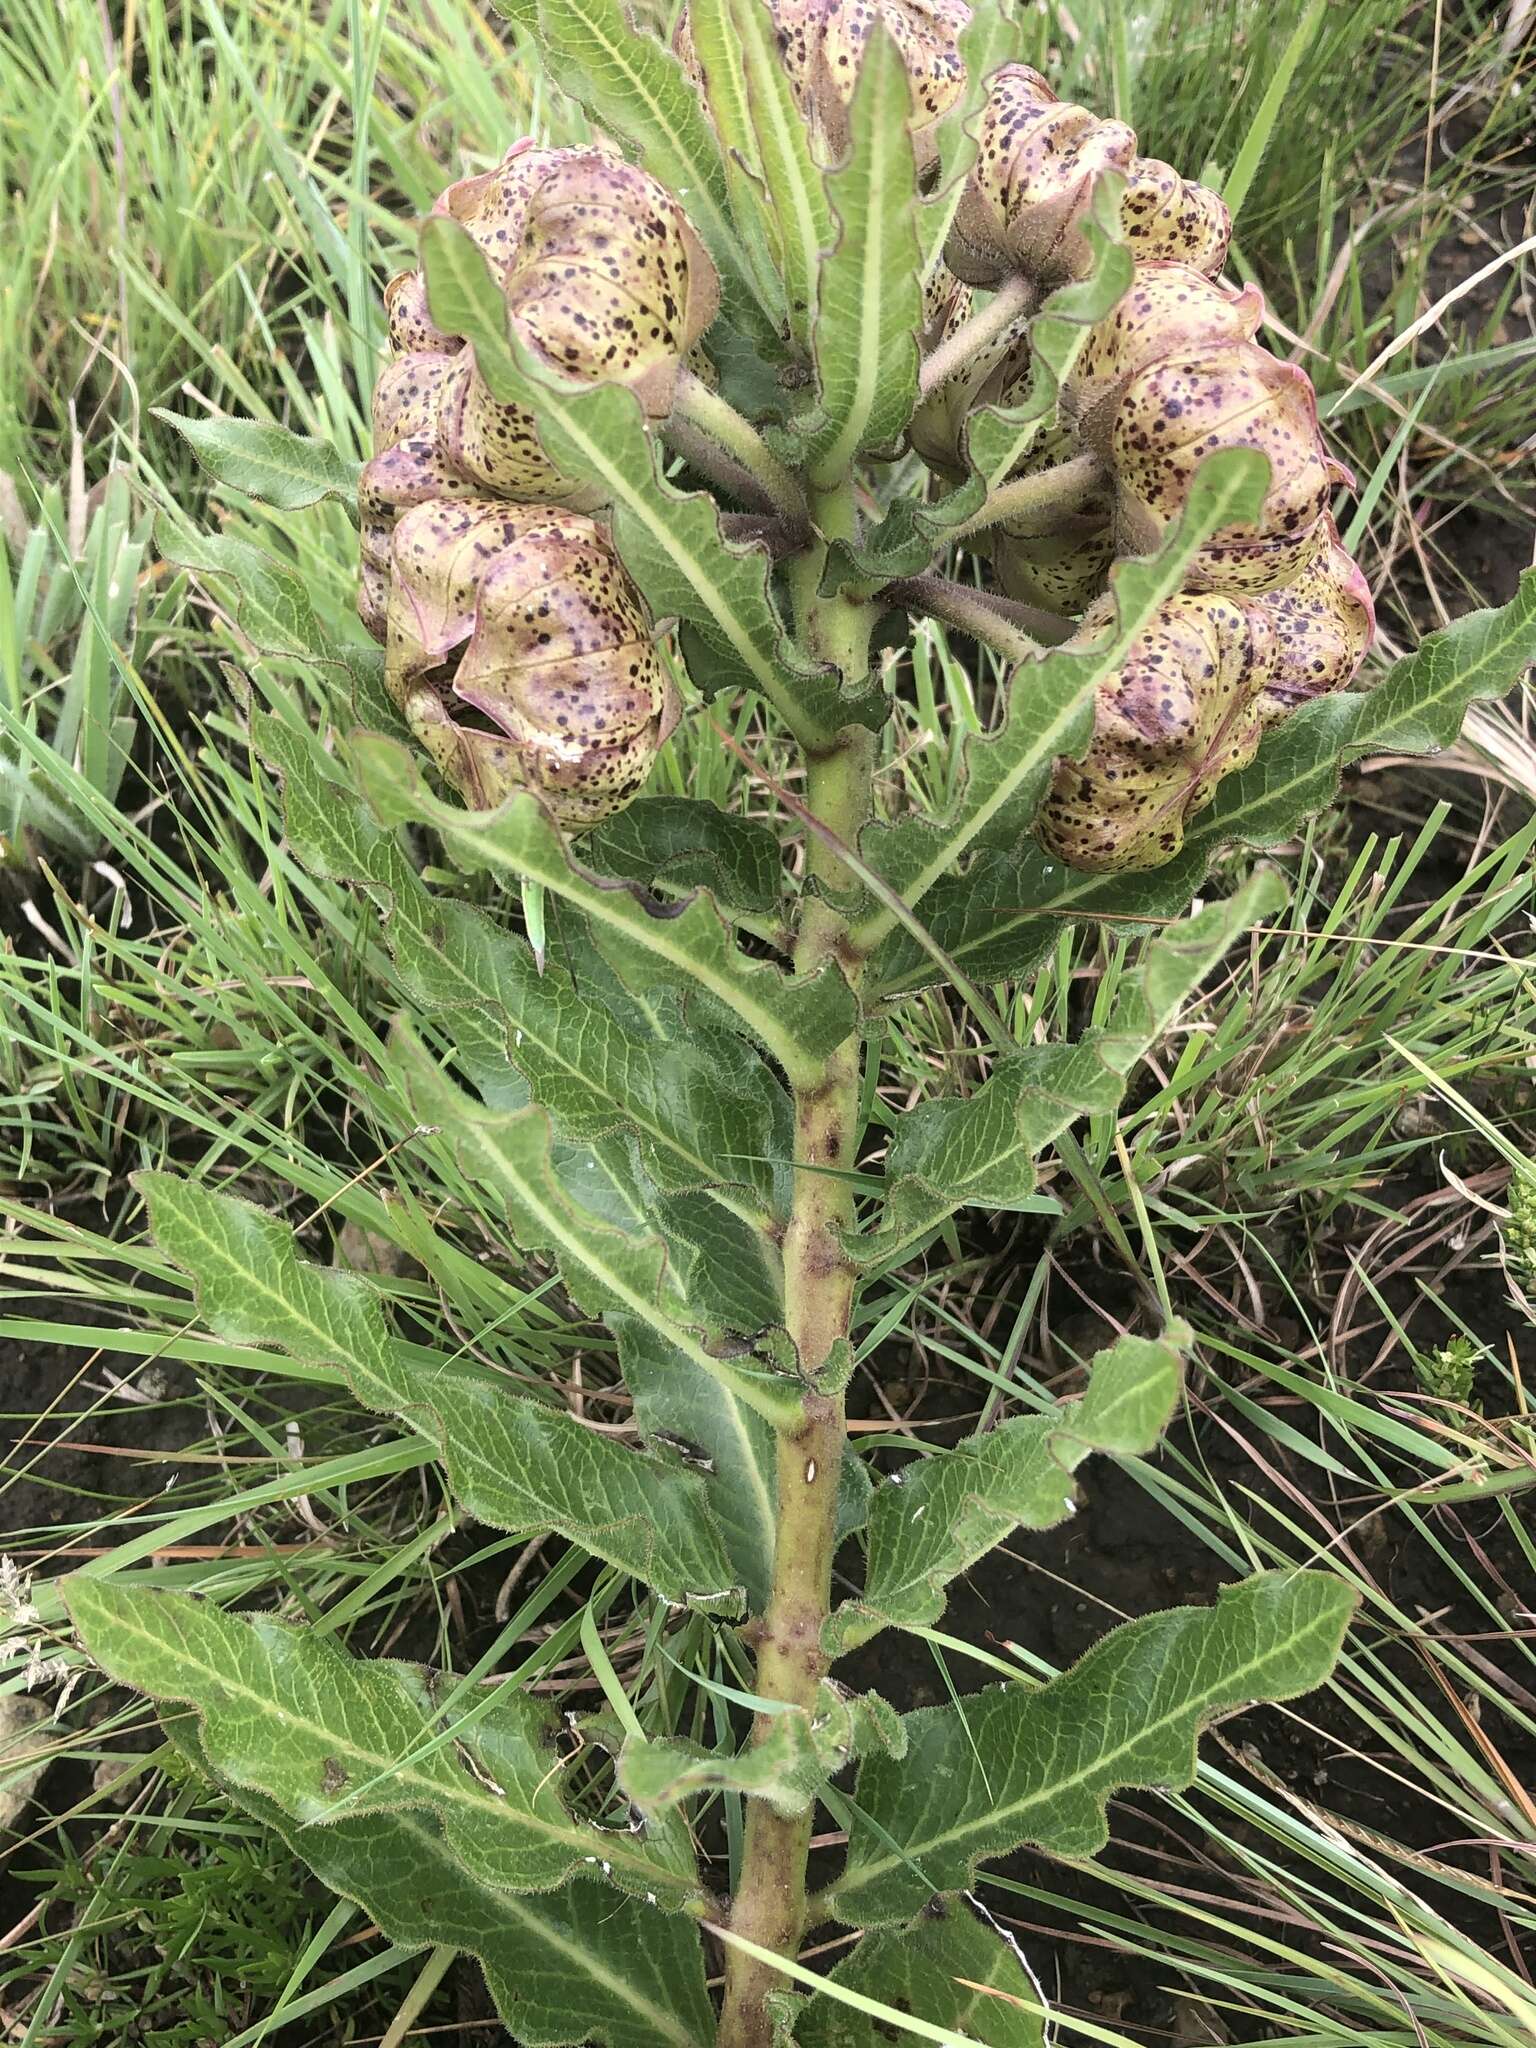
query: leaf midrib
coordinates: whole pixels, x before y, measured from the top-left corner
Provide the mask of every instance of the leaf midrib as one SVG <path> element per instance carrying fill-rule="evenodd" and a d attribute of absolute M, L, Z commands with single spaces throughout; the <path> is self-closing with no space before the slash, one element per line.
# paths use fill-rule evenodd
<path fill-rule="evenodd" d="M 522 1806 L 514 1810 L 451 1780 L 434 1780 L 417 1771 L 410 1760 L 382 1756 L 363 1747 L 354 1737 L 293 1712 L 278 1701 L 183 1648 L 171 1652 L 183 1667 L 212 1682 L 219 1692 L 255 1708 L 258 1722 L 266 1714 L 287 1726 L 318 1736 L 326 1745 L 368 1767 L 375 1777 L 420 1788 L 419 1804 L 432 1808 L 459 1807 L 476 1815 L 513 1819 L 515 1824 L 582 1855 L 591 1841 L 599 1841 L 609 1864 L 625 1864 L 650 1883 L 650 1889 L 677 1888 L 676 1875 L 636 1855 L 617 1835 L 591 1833 L 572 1820 L 560 1825 Z M 130 1634 L 164 1656 L 165 1641 L 120 1608 L 113 1614 L 111 1627 Z M 203 1718 L 205 1743 L 215 1739 L 207 1726 L 210 1708 L 192 1695 L 169 1691 L 158 1696 L 184 1699 Z M 265 1789 L 255 1777 L 240 1780 L 260 1791 Z M 345 1802 L 339 1802 L 336 1817 L 349 1817 Z M 362 1817 L 365 1808 L 353 1808 L 350 1817 Z"/>
<path fill-rule="evenodd" d="M 835 1889 L 841 1899 L 876 1881 L 892 1868 L 910 1866 L 920 1857 L 965 1841 L 1002 1823 L 1009 1823 L 1043 1803 L 1091 1784 L 1116 1763 L 1193 1714 L 1198 1729 L 1203 1710 L 1224 1699 L 1249 1697 L 1237 1687 L 1285 1653 L 1293 1653 L 1297 1645 L 1313 1636 L 1331 1634 L 1335 1619 L 1324 1613 L 1291 1631 L 1282 1645 L 1270 1647 L 1241 1666 L 1224 1670 L 1219 1684 L 1213 1681 L 1198 1697 L 1189 1696 L 1155 1722 L 1141 1722 L 1132 1735 L 1109 1750 L 1097 1752 L 1092 1763 L 1005 1806 L 994 1807 L 973 1822 L 951 1828 L 906 1845 L 906 1855 L 886 1855 L 864 1863 L 848 1873 Z M 1199 1611 L 1220 1614 L 1220 1608 Z"/>

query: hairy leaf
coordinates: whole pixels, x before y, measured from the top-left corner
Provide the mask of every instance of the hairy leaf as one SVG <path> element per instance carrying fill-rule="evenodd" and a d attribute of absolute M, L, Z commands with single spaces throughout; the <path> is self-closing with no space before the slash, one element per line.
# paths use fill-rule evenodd
<path fill-rule="evenodd" d="M 901 1468 L 876 1489 L 869 1516 L 866 1583 L 862 1596 L 844 1603 L 823 1629 L 823 1645 L 834 1658 L 858 1646 L 886 1626 L 926 1627 L 943 1614 L 947 1586 L 1020 1526 L 1034 1530 L 1052 1527 L 1074 1511 L 1073 1472 L 1091 1454 L 1136 1455 L 1151 1451 L 1173 1411 L 1179 1385 L 1181 1351 L 1191 1340 L 1187 1327 L 1174 1323 L 1160 1342 L 1127 1336 L 1095 1358 L 1087 1390 L 1081 1398 L 1040 1414 L 1012 1418 L 989 1432 Z"/>
<path fill-rule="evenodd" d="M 591 1315 L 619 1312 L 641 1319 L 676 1354 L 775 1422 L 797 1413 L 799 1384 L 791 1372 L 792 1352 L 782 1330 L 759 1330 L 752 1339 L 718 1327 L 696 1292 L 631 1181 L 621 1192 L 625 1213 L 593 1184 L 590 1201 L 579 1200 L 568 1175 L 557 1175 L 551 1153 L 548 1119 L 537 1107 L 502 1112 L 474 1101 L 457 1088 L 402 1022 L 391 1039 L 407 1094 L 422 1121 L 440 1132 L 467 1177 L 492 1191 L 505 1208 L 512 1238 L 524 1250 L 547 1249 L 558 1258 L 566 1288 Z"/>
<path fill-rule="evenodd" d="M 831 1910 L 849 1925 L 879 1926 L 912 1916 L 933 1893 L 968 1888 L 978 1862 L 1030 1842 L 1059 1857 L 1082 1858 L 1096 1854 L 1109 1838 L 1104 1802 L 1127 1787 L 1183 1789 L 1195 1778 L 1198 1734 L 1212 1718 L 1252 1701 L 1286 1699 L 1319 1686 L 1331 1671 L 1356 1601 L 1345 1582 L 1321 1572 L 1270 1572 L 1222 1589 L 1213 1608 L 1185 1608 L 1143 1617 L 1112 1632 L 1067 1671 L 1041 1688 L 1004 1684 L 942 1708 L 921 1709 L 905 1717 L 909 1754 L 899 1767 L 881 1756 L 865 1760 L 856 1788 L 846 1868 L 832 1889 Z"/>
<path fill-rule="evenodd" d="M 813 339 L 820 403 L 806 439 L 805 460 L 814 483 L 836 485 L 861 450 L 894 444 L 910 419 L 917 395 L 918 333 L 924 319 L 918 243 L 915 158 L 908 122 L 910 90 L 905 62 L 893 38 L 877 19 L 869 34 L 850 110 L 851 144 L 848 160 L 827 182 L 840 229 L 836 247 L 823 265 Z"/>
<path fill-rule="evenodd" d="M 475 1880 L 451 1854 L 436 1816 L 426 1811 L 378 1813 L 316 1827 L 298 1824 L 272 1800 L 251 1787 L 235 1787 L 211 1768 L 193 1715 L 167 1714 L 163 1729 L 177 1751 L 227 1797 L 270 1829 L 332 1891 L 359 1904 L 389 1942 L 408 1949 L 428 1945 L 448 1947 L 478 1959 L 505 2027 L 527 2048 L 578 2048 L 589 2040 L 608 2048 L 710 2048 L 714 2026 L 697 1932 L 687 1915 L 665 1914 L 582 1876 L 549 1894 L 512 1894 Z"/>
<path fill-rule="evenodd" d="M 464 865 L 541 883 L 585 912 L 603 949 L 632 987 L 692 988 L 714 998 L 720 1014 L 729 1016 L 770 1051 L 792 1080 L 803 1076 L 850 1032 L 855 1016 L 854 998 L 835 967 L 794 982 L 772 962 L 752 961 L 737 948 L 731 929 L 710 897 L 702 891 L 681 904 L 657 904 L 634 886 L 593 875 L 577 859 L 534 796 L 517 793 L 495 811 L 471 813 L 436 799 L 426 790 L 416 760 L 396 743 L 364 734 L 353 739 L 352 750 L 369 804 L 384 825 L 420 821 L 434 826 L 452 855 Z"/>
<path fill-rule="evenodd" d="M 156 545 L 165 558 L 198 574 L 211 574 L 228 583 L 235 592 L 233 615 L 240 630 L 259 651 L 274 656 L 319 659 L 328 657 L 325 639 L 301 576 L 257 547 L 236 537 L 176 526 L 163 511 L 156 521 Z"/>
<path fill-rule="evenodd" d="M 966 781 L 948 816 L 933 822 L 921 818 L 867 828 L 860 841 L 863 858 L 912 906 L 970 850 L 1017 843 L 1029 826 L 1059 756 L 1080 752 L 1092 734 L 1094 693 L 1100 680 L 1114 669 L 1157 605 L 1181 587 L 1188 562 L 1216 528 L 1256 517 L 1267 479 L 1268 462 L 1252 450 L 1224 450 L 1207 457 L 1196 474 L 1179 524 L 1156 556 L 1122 560 L 1111 575 L 1111 589 L 1116 602 L 1115 628 L 1096 648 L 1058 649 L 1016 667 L 1010 681 L 1002 729 L 966 742 Z M 855 942 L 871 950 L 898 921 L 891 909 L 875 907 L 855 926 Z"/>
<path fill-rule="evenodd" d="M 646 1813 L 666 1811 L 700 1793 L 727 1790 L 761 1800 L 788 1817 L 805 1813 L 827 1781 L 857 1757 L 880 1751 L 900 1757 L 903 1746 L 902 1722 L 893 1709 L 876 1695 L 857 1696 L 824 1681 L 814 1716 L 794 1707 L 772 1715 L 764 1736 L 735 1753 L 708 1749 L 691 1741 L 665 1738 L 625 1744 L 619 1760 L 619 1782 L 628 1797 Z"/>
<path fill-rule="evenodd" d="M 785 282 L 777 254 L 780 237 L 765 190 L 745 72 L 736 47 L 729 0 L 704 0 L 689 9 L 689 30 L 696 61 L 704 77 L 703 104 L 720 144 L 735 230 L 752 273 L 757 295 L 786 335 L 789 327 Z"/>
<path fill-rule="evenodd" d="M 728 909 L 764 915 L 780 910 L 784 899 L 782 852 L 775 834 L 765 823 L 730 814 L 701 799 L 659 794 L 642 796 L 592 830 L 584 840 L 585 857 L 596 872 L 639 882 L 650 888 L 662 883 L 678 892 L 704 886 Z"/>
<path fill-rule="evenodd" d="M 565 1410 L 508 1393 L 483 1371 L 459 1360 L 431 1364 L 390 1336 L 379 1291 L 359 1275 L 300 1259 L 292 1229 L 253 1205 L 165 1173 L 138 1175 L 157 1243 L 193 1280 L 200 1313 L 212 1331 L 226 1340 L 275 1346 L 303 1363 L 339 1365 L 360 1402 L 373 1412 L 400 1415 L 437 1446 L 455 1497 L 489 1525 L 520 1534 L 553 1530 L 653 1587 L 668 1601 L 739 1606 L 738 1581 L 725 1555 L 700 1481 L 587 1428 Z"/>
<path fill-rule="evenodd" d="M 732 220 L 726 161 L 696 90 L 676 58 L 656 37 L 631 25 L 620 0 L 535 0 L 542 45 L 555 80 L 584 107 L 599 128 L 628 144 L 642 165 L 674 195 L 705 243 L 721 276 L 723 312 L 765 344 L 775 332 L 760 300 Z"/>
<path fill-rule="evenodd" d="M 789 332 L 802 343 L 808 339 L 814 314 L 819 258 L 834 238 L 822 178 L 811 157 L 807 127 L 795 102 L 776 43 L 773 16 L 762 0 L 698 0 L 688 11 L 695 54 L 704 74 L 706 98 L 730 166 L 739 233 L 750 244 L 760 236 L 772 256 L 772 272 L 781 280 Z"/>
<path fill-rule="evenodd" d="M 700 1896 L 691 1850 L 678 1828 L 604 1830 L 576 1818 L 564 1806 L 550 1710 L 507 1685 L 488 1704 L 469 1695 L 444 1714 L 439 1693 L 452 1684 L 413 1664 L 350 1658 L 328 1635 L 259 1616 L 241 1619 L 194 1595 L 154 1590 L 130 1578 L 73 1575 L 63 1582 L 66 1606 L 89 1654 L 111 1677 L 157 1700 L 187 1702 L 200 1715 L 202 1747 L 217 1774 L 272 1799 L 292 1820 L 311 1826 L 364 1816 L 425 1809 L 437 1818 L 448 1853 L 476 1882 L 505 1892 L 547 1892 L 592 1865 L 620 1888 L 679 1910 Z"/>
<path fill-rule="evenodd" d="M 1232 897 L 1209 905 L 1193 917 L 1167 930 L 1148 946 L 1136 974 L 1128 977 L 1109 1025 L 1086 1032 L 1080 1042 L 1034 1045 L 1002 1059 L 975 1095 L 923 1102 L 899 1121 L 886 1165 L 886 1201 L 878 1229 L 848 1237 L 849 1252 L 862 1267 L 901 1258 L 960 1205 L 1011 1210 L 1034 1194 L 1036 1157 L 1082 1114 L 1106 1113 L 1119 1104 L 1128 1076 L 1167 1027 L 1179 1007 L 1244 930 L 1282 907 L 1286 891 L 1278 875 L 1261 871 Z"/>
<path fill-rule="evenodd" d="M 526 943 L 471 907 L 428 891 L 393 835 L 377 826 L 354 791 L 332 779 L 314 744 L 276 717 L 258 713 L 252 725 L 258 750 L 283 778 L 285 827 L 297 857 L 313 872 L 367 887 L 379 902 L 401 986 L 417 1012 L 448 1018 L 465 1068 L 487 1101 L 518 1107 L 509 1087 L 519 1074 L 565 1138 L 581 1143 L 624 1129 L 636 1135 L 647 1170 L 664 1190 L 710 1187 L 729 1205 L 751 1189 L 750 1213 L 765 1221 L 780 1200 L 778 1158 L 788 1158 L 787 1099 L 765 1062 L 733 1035 L 664 1014 L 672 999 L 654 1005 L 642 1034 L 578 979 L 562 948 L 541 972 Z M 758 845 L 708 830 L 693 830 L 691 814 L 702 813 L 747 837 L 748 827 L 706 806 L 662 797 L 661 830 L 614 841 L 620 865 L 729 868 L 755 887 L 761 863 Z M 589 840 L 588 856 L 603 865 L 604 848 Z M 704 849 L 713 835 L 719 858 Z"/>
<path fill-rule="evenodd" d="M 241 494 L 284 510 L 301 509 L 331 495 L 353 502 L 360 467 L 328 442 L 302 436 L 283 426 L 244 419 L 220 417 L 197 419 L 155 408 L 155 416 L 171 425 L 189 442 L 200 463 L 217 482 Z"/>
<path fill-rule="evenodd" d="M 983 2044 L 983 2048 L 1040 2048 L 1044 2038 L 1044 1993 L 1019 1943 L 971 1898 L 948 1900 L 940 1912 L 922 1917 L 908 1927 L 870 1932 L 830 1974 L 831 1983 L 856 1996 L 944 2030 L 960 2041 Z M 806 2001 L 794 2025 L 795 2048 L 888 2048 L 895 2025 L 822 1992 Z"/>
<path fill-rule="evenodd" d="M 624 1378 L 633 1395 L 637 1425 L 659 1455 L 669 1454 L 703 1479 L 735 1573 L 747 1590 L 749 1612 L 760 1615 L 767 1604 L 776 1532 L 776 1438 L 768 1422 L 721 1381 L 705 1384 L 697 1374 L 681 1370 L 671 1350 L 634 1318 L 611 1313 L 606 1320 L 619 1341 Z M 868 1512 L 872 1486 L 867 1465 L 850 1444 L 844 1455 L 838 1504 L 837 1541 L 862 1528 Z"/>
<path fill-rule="evenodd" d="M 838 684 L 799 662 L 790 648 L 768 588 L 769 556 L 764 548 L 724 540 L 714 499 L 701 492 L 682 494 L 662 480 L 638 400 L 618 384 L 577 385 L 543 370 L 507 329 L 503 297 L 480 251 L 464 229 L 446 217 L 433 217 L 422 228 L 421 249 L 435 319 L 473 344 L 478 368 L 495 397 L 533 412 L 546 454 L 562 474 L 592 484 L 609 502 L 616 546 L 656 615 L 690 621 L 740 684 L 758 690 L 800 737 L 825 737 L 879 697 L 875 692 L 844 704 Z"/>

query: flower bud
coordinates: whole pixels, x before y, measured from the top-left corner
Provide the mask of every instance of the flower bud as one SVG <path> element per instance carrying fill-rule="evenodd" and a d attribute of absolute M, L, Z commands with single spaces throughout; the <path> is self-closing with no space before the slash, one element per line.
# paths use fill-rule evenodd
<path fill-rule="evenodd" d="M 623 807 L 642 784 L 678 713 L 677 699 L 653 644 L 643 603 L 604 534 L 586 517 L 553 507 L 515 507 L 478 500 L 422 505 L 401 518 L 393 543 L 385 681 L 419 740 L 473 808 L 490 807 L 518 788 L 536 790 L 565 829 L 581 830 Z"/>
<path fill-rule="evenodd" d="M 1179 852 L 1188 820 L 1208 804 L 1220 780 L 1253 759 L 1261 735 L 1260 695 L 1275 665 L 1275 632 L 1263 606 L 1216 594 L 1184 594 L 1165 600 L 1131 645 L 1121 667 L 1098 685 L 1093 739 L 1083 760 L 1061 759 L 1034 828 L 1043 847 L 1072 866 L 1094 872 L 1160 867 Z M 1105 598 L 1068 645 L 1089 647 L 1112 629 L 1112 600 Z"/>
<path fill-rule="evenodd" d="M 1292 582 L 1262 601 L 1277 639 L 1274 669 L 1259 700 L 1259 712 L 1266 726 L 1280 722 L 1299 706 L 1349 685 L 1374 638 L 1375 618 L 1370 587 L 1357 565 L 1341 545 L 1331 517 L 1326 520 L 1327 544 Z"/>
<path fill-rule="evenodd" d="M 952 272 L 974 284 L 991 287 L 1020 272 L 1051 286 L 1083 273 L 1091 263 L 1091 251 L 1080 225 L 1090 206 L 1095 180 L 1107 169 L 1127 174 L 1137 151 L 1135 133 L 1123 123 L 1101 120 L 1083 107 L 1061 102 L 1038 72 L 1023 64 L 1003 66 L 994 79 L 979 123 L 977 160 L 957 209 L 945 254 Z"/>
<path fill-rule="evenodd" d="M 1231 236 L 1231 216 L 1220 196 L 1194 182 L 1182 178 L 1171 166 L 1159 160 L 1140 156 L 1132 161 L 1120 210 L 1123 235 L 1134 257 L 1139 261 L 1169 261 L 1184 264 L 1214 279 L 1224 267 Z"/>
<path fill-rule="evenodd" d="M 718 281 L 712 261 L 678 203 L 656 178 L 604 150 L 592 147 L 547 151 L 525 142 L 516 144 L 496 170 L 449 188 L 438 207 L 460 221 L 483 249 L 501 281 L 512 322 L 524 343 L 552 369 L 579 382 L 622 382 L 633 388 L 653 418 L 669 412 L 680 365 L 712 322 L 718 307 Z"/>
<path fill-rule="evenodd" d="M 458 338 L 446 334 L 435 325 L 428 309 L 425 281 L 419 269 L 397 273 L 385 286 L 384 297 L 391 349 L 398 356 L 421 352 L 449 354 L 463 346 Z"/>
<path fill-rule="evenodd" d="M 1253 341 L 1240 341 L 1170 357 L 1135 375 L 1122 393 L 1111 432 L 1111 461 L 1117 487 L 1116 536 L 1122 552 L 1151 553 L 1183 509 L 1194 474 L 1207 455 L 1221 449 L 1251 447 L 1268 456 L 1271 473 L 1262 511 L 1256 525 L 1223 527 L 1199 552 L 1188 579 L 1196 587 L 1259 595 L 1287 584 L 1327 545 L 1324 518 L 1334 484 L 1353 479 L 1323 451 L 1311 382 L 1299 367 L 1279 362 Z"/>
<path fill-rule="evenodd" d="M 835 163 L 843 156 L 849 141 L 848 112 L 872 24 L 878 20 L 895 41 L 908 73 L 912 108 L 909 124 L 920 171 L 936 160 L 935 126 L 963 90 L 966 78 L 958 41 L 971 16 L 966 0 L 767 0 L 776 31 L 781 61 L 791 89 L 813 133 L 817 154 L 823 163 Z M 685 9 L 673 45 L 691 77 L 704 84 Z"/>
<path fill-rule="evenodd" d="M 1131 284 L 1111 313 L 1091 328 L 1061 390 L 1061 411 L 1087 448 L 1107 457 L 1118 403 L 1133 377 L 1164 359 L 1254 339 L 1264 311 L 1262 293 L 1252 284 L 1239 292 L 1223 287 L 1181 262 L 1138 262 Z"/>

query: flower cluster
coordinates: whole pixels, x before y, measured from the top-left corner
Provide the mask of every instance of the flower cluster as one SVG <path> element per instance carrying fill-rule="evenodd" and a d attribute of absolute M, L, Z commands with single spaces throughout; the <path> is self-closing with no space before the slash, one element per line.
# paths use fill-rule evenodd
<path fill-rule="evenodd" d="M 565 827 L 580 830 L 622 806 L 640 785 L 677 715 L 676 696 L 654 647 L 643 603 L 593 513 L 593 494 L 564 480 L 545 455 L 532 413 L 494 396 L 470 345 L 435 325 L 421 273 L 411 270 L 390 281 L 385 300 L 393 355 L 373 394 L 374 453 L 360 477 L 361 618 L 386 647 L 386 684 L 422 745 L 471 805 L 491 806 L 516 787 L 536 788 Z M 493 170 L 449 186 L 433 210 L 458 221 L 485 255 L 502 287 L 512 331 L 537 361 L 562 377 L 627 384 L 652 417 L 666 414 L 682 363 L 714 315 L 718 296 L 713 266 L 675 200 L 648 174 L 597 148 L 547 150 L 520 141 Z"/>
<path fill-rule="evenodd" d="M 1064 517 L 1001 524 L 993 534 L 993 570 L 1007 595 L 1083 620 L 1070 645 L 1092 646 L 1111 631 L 1112 611 L 1101 597 L 1116 558 L 1154 551 L 1182 513 L 1197 466 L 1218 449 L 1255 448 L 1269 458 L 1270 480 L 1258 521 L 1216 531 L 1194 559 L 1184 592 L 1165 603 L 1099 692 L 1094 740 L 1083 761 L 1062 760 L 1036 829 L 1044 845 L 1071 864 L 1096 869 L 1158 866 L 1179 850 L 1186 822 L 1210 800 L 1221 777 L 1251 761 L 1264 727 L 1353 678 L 1375 629 L 1368 586 L 1339 542 L 1329 507 L 1333 488 L 1350 477 L 1323 449 L 1311 384 L 1300 367 L 1276 360 L 1256 339 L 1264 307 L 1255 286 L 1237 292 L 1219 282 L 1231 226 L 1221 199 L 1138 152 L 1131 129 L 1058 100 L 1037 72 L 1015 64 L 997 74 L 980 123 L 978 156 L 945 251 L 948 275 L 930 294 L 931 343 L 970 312 L 971 290 L 1022 278 L 1039 291 L 1085 274 L 1093 257 L 1085 226 L 1097 179 L 1109 171 L 1121 177 L 1120 230 L 1135 259 L 1134 282 L 1111 314 L 1090 330 L 1062 390 L 1057 428 L 1037 442 L 1021 475 L 1087 453 L 1100 463 L 1100 480 Z M 1008 399 L 1028 346 L 1016 321 L 970 374 L 967 402 Z M 954 465 L 957 421 L 930 405 L 913 442 L 937 468 Z"/>

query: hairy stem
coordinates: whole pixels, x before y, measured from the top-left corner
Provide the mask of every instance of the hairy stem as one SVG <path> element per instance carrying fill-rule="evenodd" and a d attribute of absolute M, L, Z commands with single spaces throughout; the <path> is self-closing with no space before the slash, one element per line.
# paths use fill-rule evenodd
<path fill-rule="evenodd" d="M 758 1696 L 814 1713 L 827 1664 L 820 1638 L 829 1609 L 839 1481 L 846 1434 L 842 1393 L 815 1391 L 807 1394 L 801 1419 L 778 1434 L 776 1551 L 768 1606 L 754 1628 Z M 854 1220 L 849 1173 L 857 1156 L 862 1040 L 854 1033 L 830 1054 L 821 1073 L 796 1088 L 796 1185 L 784 1249 L 787 1324 L 806 1374 L 818 1373 L 849 1333 L 855 1275 L 842 1247 L 842 1233 Z M 742 1866 L 730 1922 L 732 1930 L 779 1954 L 794 1957 L 803 1934 L 812 1814 L 787 1818 L 755 1799 L 749 1803 Z M 808 807 L 845 846 L 853 842 L 869 811 L 874 751 L 872 734 L 850 728 L 835 750 L 808 762 Z M 829 956 L 846 962 L 846 922 L 836 901 L 855 881 L 833 845 L 812 834 L 807 843 L 808 891 L 795 956 L 797 973 L 815 973 Z M 769 2048 L 773 2035 L 765 1998 L 787 1981 L 767 1964 L 733 1949 L 728 1956 L 719 2048 Z M 767 1739 L 775 1717 L 760 1715 L 753 1740 Z"/>
<path fill-rule="evenodd" d="M 1074 621 L 993 595 L 935 574 L 925 574 L 889 583 L 882 593 L 885 599 L 906 609 L 937 620 L 979 642 L 1014 664 L 1040 652 L 1043 647 L 1064 640 L 1074 628 Z"/>
<path fill-rule="evenodd" d="M 1037 297 L 1036 287 L 1022 275 L 1008 279 L 987 303 L 944 340 L 923 363 L 920 375 L 920 394 L 927 399 L 967 368 L 976 358 L 992 348 L 1014 322 L 1033 308 Z"/>
<path fill-rule="evenodd" d="M 1084 452 L 1049 468 L 1013 478 L 994 487 L 975 516 L 952 529 L 947 537 L 956 542 L 972 534 L 1007 522 L 1019 526 L 1025 521 L 1035 530 L 1048 533 L 1058 522 L 1078 512 L 1104 481 L 1104 465 L 1098 456 Z"/>
<path fill-rule="evenodd" d="M 672 413 L 663 430 L 678 440 L 681 453 L 683 437 L 691 441 L 697 452 L 699 438 L 724 452 L 738 474 L 745 473 L 752 481 L 766 507 L 799 528 L 804 526 L 808 512 L 799 479 L 775 456 L 751 423 L 726 400 L 685 367 L 679 372 Z M 696 452 L 687 457 L 701 467 Z"/>

